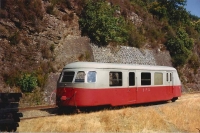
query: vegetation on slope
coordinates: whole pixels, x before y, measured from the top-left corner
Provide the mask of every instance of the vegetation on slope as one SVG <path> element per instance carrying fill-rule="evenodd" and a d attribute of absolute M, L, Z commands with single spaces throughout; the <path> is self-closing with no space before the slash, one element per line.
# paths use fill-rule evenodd
<path fill-rule="evenodd" d="M 99 1 L 94 3 L 94 1 L 90 0 L 89 0 L 84 8 L 84 9 L 82 12 L 80 21 L 80 26 L 83 34 L 87 34 L 94 43 L 101 45 L 106 45 L 110 42 L 124 43 L 127 41 L 128 33 L 128 32 L 125 26 L 125 21 L 123 17 L 116 13 L 119 8 L 115 7 L 117 6 L 112 6 L 107 3 L 103 1 Z"/>
<path fill-rule="evenodd" d="M 80 20 L 80 26 L 83 34 L 85 34 L 89 36 L 91 40 L 95 42 L 99 45 L 107 45 L 110 43 L 116 42 L 117 44 L 126 45 L 132 46 L 132 42 L 136 42 L 140 44 L 134 46 L 142 47 L 145 43 L 151 43 L 152 47 L 156 47 L 154 43 L 159 43 L 164 43 L 169 51 L 173 59 L 174 66 L 182 66 L 187 63 L 189 59 L 194 60 L 190 58 L 196 56 L 194 54 L 192 57 L 194 41 L 193 40 L 199 41 L 199 23 L 198 21 L 194 23 L 191 16 L 184 7 L 186 3 L 186 0 L 177 0 L 149 1 L 151 0 L 140 1 L 136 0 L 126 1 L 126 4 L 120 6 L 120 1 L 109 1 L 110 3 L 104 0 L 99 0 L 93 1 L 89 0 L 86 4 L 82 12 Z M 132 22 L 131 24 L 127 11 L 130 7 L 135 8 L 137 13 L 138 11 L 139 16 L 143 16 L 143 25 L 139 27 L 135 26 Z M 150 15 L 155 16 L 150 21 L 155 21 L 156 23 L 149 22 L 153 25 L 147 25 L 145 22 Z M 136 32 L 140 33 L 140 37 L 129 40 L 132 36 L 138 36 Z M 158 27 L 154 29 L 150 27 L 154 27 L 158 23 L 160 23 Z M 141 9 L 144 9 L 145 15 L 141 14 Z M 140 9 L 138 8 L 138 4 L 143 7 Z M 142 38 L 146 38 L 145 42 Z M 194 64 L 198 64 L 199 68 L 199 62 Z M 157 28 L 160 28 L 159 31 Z M 158 40 L 162 40 L 161 42 Z M 155 38 L 152 40 L 150 39 Z"/>
<path fill-rule="evenodd" d="M 76 1 L 66 0 L 1 0 L 1 4 L 0 15 L 2 19 L 9 19 L 14 22 L 14 23 L 18 30 L 14 30 L 11 28 L 7 28 L 0 24 L 0 37 L 9 40 L 10 48 L 19 49 L 16 53 L 21 50 L 19 44 L 23 44 L 27 51 L 31 51 L 32 47 L 39 47 L 43 58 L 49 60 L 46 64 L 41 63 L 39 67 L 34 65 L 34 60 L 29 53 L 23 55 L 25 60 L 33 68 L 28 70 L 19 68 L 15 69 L 15 72 L 5 73 L 3 77 L 5 82 L 10 86 L 19 86 L 22 90 L 23 83 L 19 79 L 23 80 L 23 74 L 30 75 L 34 75 L 37 79 L 37 85 L 34 80 L 27 83 L 34 83 L 34 88 L 37 86 L 44 87 L 48 73 L 54 71 L 50 65 L 53 58 L 51 54 L 56 46 L 52 45 L 50 46 L 37 44 L 37 46 L 30 46 L 31 41 L 23 35 L 28 28 L 28 34 L 32 34 L 36 32 L 40 33 L 45 27 L 44 13 L 47 13 L 52 15 L 56 15 L 54 8 L 56 8 L 65 13 L 62 18 L 63 21 L 69 21 L 73 18 L 73 14 L 66 13 L 66 10 L 74 12 L 79 16 L 79 24 L 82 34 L 88 36 L 96 45 L 103 46 L 110 44 L 119 45 L 123 45 L 141 48 L 148 45 L 152 48 L 158 48 L 160 44 L 164 44 L 171 54 L 174 66 L 178 67 L 182 67 L 186 64 L 196 72 L 200 65 L 199 61 L 200 53 L 200 21 L 199 17 L 193 15 L 186 11 L 184 7 L 186 3 L 186 0 L 164 0 L 160 1 L 156 0 L 123 0 L 125 1 L 117 0 L 78 0 Z M 50 4 L 45 7 L 42 6 L 42 2 L 49 2 Z M 133 15 L 137 16 L 136 23 L 131 19 Z M 11 62 L 16 61 L 12 58 L 6 59 Z M 28 90 L 24 90 L 31 92 L 32 89 Z M 11 53 L 9 57 L 13 57 Z"/>

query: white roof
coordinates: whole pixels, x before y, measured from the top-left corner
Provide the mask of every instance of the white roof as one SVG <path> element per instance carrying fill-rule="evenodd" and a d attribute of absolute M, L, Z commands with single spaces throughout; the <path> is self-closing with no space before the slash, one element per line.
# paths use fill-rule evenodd
<path fill-rule="evenodd" d="M 73 63 L 68 64 L 63 68 L 66 69 L 77 69 L 84 68 L 101 69 L 128 69 L 126 70 L 130 69 L 145 70 L 171 70 L 176 71 L 176 69 L 172 67 L 166 66 L 159 66 L 145 65 L 129 64 L 124 64 L 110 63 L 106 63 L 90 62 L 75 62 Z"/>

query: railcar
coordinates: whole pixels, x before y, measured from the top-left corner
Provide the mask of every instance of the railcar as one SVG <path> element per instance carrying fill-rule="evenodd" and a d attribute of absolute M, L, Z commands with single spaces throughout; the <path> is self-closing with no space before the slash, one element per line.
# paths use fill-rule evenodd
<path fill-rule="evenodd" d="M 143 103 L 161 101 L 166 101 L 170 100 L 175 101 L 181 96 L 181 83 L 176 69 L 172 67 L 164 66 L 137 65 L 127 64 L 107 63 L 87 62 L 75 62 L 66 65 L 63 69 L 58 80 L 57 84 L 56 99 L 56 103 L 58 107 L 86 107 L 106 105 L 112 106 L 116 106 L 136 104 Z"/>

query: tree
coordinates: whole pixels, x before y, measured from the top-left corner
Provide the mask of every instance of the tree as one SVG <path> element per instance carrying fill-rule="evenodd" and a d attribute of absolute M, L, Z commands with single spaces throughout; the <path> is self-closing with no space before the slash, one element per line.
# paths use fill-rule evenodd
<path fill-rule="evenodd" d="M 192 38 L 189 38 L 188 34 L 186 32 L 183 28 L 179 28 L 177 31 L 176 35 L 175 37 L 171 37 L 166 43 L 166 45 L 169 51 L 170 51 L 170 56 L 171 54 L 174 64 L 174 65 L 179 66 L 183 65 L 187 62 L 190 57 L 192 53 L 193 43 L 194 43 Z"/>
<path fill-rule="evenodd" d="M 194 25 L 195 29 L 199 34 L 200 32 L 200 20 L 199 20 L 197 21 L 196 21 Z"/>
<path fill-rule="evenodd" d="M 153 2 L 150 7 L 149 9 L 151 13 L 159 17 L 159 19 L 166 18 L 168 19 L 169 23 L 175 25 L 179 23 L 180 22 L 184 24 L 188 24 L 189 22 L 189 15 L 185 8 L 184 7 L 186 4 L 187 0 L 158 0 L 160 1 Z"/>
<path fill-rule="evenodd" d="M 114 42 L 123 43 L 127 41 L 128 32 L 126 29 L 126 24 L 124 18 L 117 14 L 118 9 L 119 11 L 118 7 L 112 5 L 102 0 L 97 0 L 95 1 L 89 0 L 85 7 L 84 8 L 83 12 L 81 13 L 81 17 L 79 21 L 80 27 L 83 35 L 88 35 L 92 41 L 100 45 L 106 45 L 110 42 Z"/>

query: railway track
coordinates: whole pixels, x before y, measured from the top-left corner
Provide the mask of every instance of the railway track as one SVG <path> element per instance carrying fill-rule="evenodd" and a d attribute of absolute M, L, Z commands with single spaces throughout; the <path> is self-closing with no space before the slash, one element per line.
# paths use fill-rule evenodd
<path fill-rule="evenodd" d="M 23 113 L 23 117 L 19 120 L 37 119 L 35 118 L 48 117 L 57 116 L 58 114 L 57 108 L 58 109 L 56 105 L 47 105 L 45 106 L 41 106 L 31 107 L 19 108 L 19 112 L 22 112 Z M 195 98 L 195 97 L 199 97 L 199 94 L 200 92 L 197 92 L 193 93 L 186 93 L 182 94 L 182 98 L 181 96 L 177 101 L 177 102 L 184 101 L 188 99 Z M 144 103 L 146 104 L 141 104 L 143 105 L 154 106 L 165 105 L 160 103 L 159 104 L 155 103 Z M 140 105 L 132 105 L 132 107 L 135 107 L 140 106 Z M 170 103 L 168 104 L 173 104 L 171 103 Z M 117 108 L 115 107 L 114 107 L 112 108 Z M 32 115 L 29 115 L 30 114 Z"/>
<path fill-rule="evenodd" d="M 35 119 L 36 118 L 46 117 L 55 116 L 57 115 L 57 106 L 55 105 L 47 105 L 45 106 L 39 106 L 31 107 L 19 108 L 19 111 L 23 113 L 23 117 L 19 120 Z"/>
<path fill-rule="evenodd" d="M 44 106 L 39 106 L 29 107 L 19 108 L 19 111 L 22 112 L 32 110 L 41 110 L 50 109 L 57 108 L 57 106 L 55 105 L 48 105 Z"/>
<path fill-rule="evenodd" d="M 56 116 L 58 114 L 48 114 L 50 115 L 41 116 L 37 116 L 24 118 L 19 119 L 23 121 L 24 120 L 34 119 L 43 117 L 47 117 Z"/>

